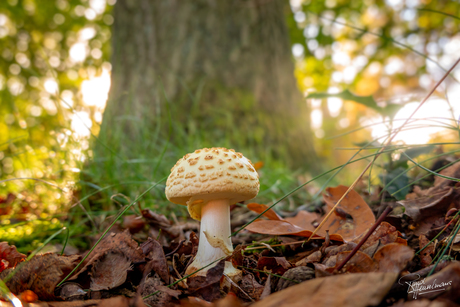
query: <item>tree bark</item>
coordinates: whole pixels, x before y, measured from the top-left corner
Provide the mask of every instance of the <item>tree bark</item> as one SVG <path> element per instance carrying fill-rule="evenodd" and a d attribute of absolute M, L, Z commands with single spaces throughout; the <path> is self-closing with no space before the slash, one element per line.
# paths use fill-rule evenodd
<path fill-rule="evenodd" d="M 140 154 L 134 147 L 149 151 L 154 138 L 169 139 L 173 145 L 190 151 L 195 146 L 226 146 L 243 152 L 254 159 L 277 159 L 293 167 L 313 167 L 317 165 L 307 106 L 297 87 L 287 28 L 284 18 L 289 8 L 288 2 L 280 0 L 196 0 L 192 1 L 164 0 L 118 0 L 114 8 L 112 64 L 112 84 L 109 101 L 104 115 L 100 138 L 118 153 L 128 157 Z"/>

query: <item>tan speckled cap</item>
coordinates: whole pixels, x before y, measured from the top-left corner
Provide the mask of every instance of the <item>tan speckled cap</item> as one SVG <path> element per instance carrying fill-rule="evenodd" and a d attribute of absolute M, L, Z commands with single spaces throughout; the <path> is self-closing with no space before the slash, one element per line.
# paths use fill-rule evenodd
<path fill-rule="evenodd" d="M 257 173 L 251 162 L 240 153 L 236 152 L 232 149 L 220 148 L 205 148 L 188 154 L 179 160 L 172 169 L 166 183 L 166 196 L 170 201 L 174 203 L 188 206 L 188 210 L 192 218 L 199 220 L 201 219 L 201 205 L 211 200 L 222 199 L 229 199 L 231 204 L 254 198 L 258 194 L 260 186 Z"/>

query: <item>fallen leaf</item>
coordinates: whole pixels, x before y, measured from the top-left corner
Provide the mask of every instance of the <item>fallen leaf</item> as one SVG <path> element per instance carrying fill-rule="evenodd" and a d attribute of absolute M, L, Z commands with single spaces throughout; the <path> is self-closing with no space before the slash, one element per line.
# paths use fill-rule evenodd
<path fill-rule="evenodd" d="M 257 269 L 266 271 L 267 270 L 279 275 L 283 275 L 288 269 L 292 267 L 292 265 L 283 257 L 260 257 L 257 264 Z"/>
<path fill-rule="evenodd" d="M 267 297 L 271 294 L 271 275 L 268 275 L 267 279 L 266 280 L 265 285 L 263 289 L 262 293 L 260 297 L 260 299 L 263 299 Z"/>
<path fill-rule="evenodd" d="M 378 263 L 378 272 L 391 272 L 400 273 L 407 265 L 411 261 L 414 256 L 414 251 L 410 247 L 396 243 L 390 243 L 378 249 L 374 256 L 374 260 Z"/>
<path fill-rule="evenodd" d="M 223 275 L 225 263 L 225 259 L 223 259 L 214 266 L 207 270 L 206 276 L 192 276 L 187 279 L 187 284 L 189 288 L 189 292 L 196 294 L 200 296 L 204 299 L 208 301 L 213 301 L 220 298 L 220 280 Z"/>
<path fill-rule="evenodd" d="M 410 301 L 401 301 L 391 306 L 394 307 L 458 307 L 458 305 L 450 301 L 445 300 L 441 299 L 436 299 L 438 300 L 433 301 L 426 299 L 416 299 L 418 300 Z"/>
<path fill-rule="evenodd" d="M 123 227 L 129 230 L 131 234 L 137 233 L 143 229 L 145 225 L 145 221 L 140 216 L 134 215 L 128 215 L 123 217 Z"/>
<path fill-rule="evenodd" d="M 444 216 L 445 213 L 450 205 L 453 194 L 453 188 L 447 187 L 442 190 L 433 191 L 433 188 L 429 189 L 430 193 L 426 192 L 426 195 L 419 196 L 415 194 L 415 192 L 408 195 L 405 200 L 396 202 L 401 205 L 405 208 L 404 214 L 410 217 L 417 222 L 423 219 L 428 217 L 432 218 L 435 216 Z"/>
<path fill-rule="evenodd" d="M 187 307 L 203 307 L 214 306 L 214 304 L 210 302 L 204 300 L 200 298 L 192 296 L 189 296 L 185 299 L 181 300 L 180 305 L 180 306 Z"/>
<path fill-rule="evenodd" d="M 362 252 L 358 251 L 346 264 L 342 269 L 341 272 L 356 273 L 377 272 L 378 266 L 373 259 L 366 254 Z M 342 252 L 338 254 L 337 253 L 335 266 L 326 270 L 329 272 L 334 272 L 339 265 L 346 259 L 351 252 Z"/>
<path fill-rule="evenodd" d="M 375 220 L 374 214 L 365 201 L 360 197 L 358 193 L 352 190 L 348 194 L 337 208 L 335 213 L 317 233 L 314 238 L 323 239 L 326 237 L 326 230 L 329 230 L 330 240 L 338 241 L 351 240 L 364 233 L 374 224 Z M 310 237 L 315 229 L 314 223 L 319 219 L 317 214 L 304 211 L 300 211 L 294 218 L 281 219 L 275 212 L 270 210 L 263 214 L 271 220 L 258 220 L 248 225 L 246 229 L 253 232 L 271 235 L 293 235 L 305 237 Z M 329 210 L 331 210 L 334 205 L 342 196 L 348 188 L 344 186 L 339 186 L 334 188 L 329 188 L 325 191 L 328 193 L 323 196 Z M 266 205 L 256 204 L 249 207 L 253 211 L 260 213 L 268 208 Z M 354 220 L 347 219 L 345 214 L 349 214 Z M 336 213 L 344 211 L 342 215 Z"/>
<path fill-rule="evenodd" d="M 178 290 L 170 289 L 172 288 L 162 285 L 156 285 L 155 288 L 160 291 L 166 293 L 171 296 L 176 298 L 177 300 L 179 296 L 180 295 L 182 294 L 182 291 Z"/>
<path fill-rule="evenodd" d="M 3 270 L 3 269 L 15 267 L 19 262 L 23 261 L 26 257 L 24 254 L 18 252 L 15 246 L 11 246 L 6 242 L 0 242 L 0 272 L 4 271 Z"/>
<path fill-rule="evenodd" d="M 37 294 L 40 300 L 55 300 L 56 298 L 54 291 L 56 286 L 77 264 L 81 257 L 77 255 L 69 256 L 61 256 L 56 254 L 48 253 L 49 254 L 38 255 L 16 267 L 14 275 L 6 284 L 10 291 L 17 294 L 30 290 Z M 0 279 L 4 280 L 6 276 L 10 273 L 11 269 L 7 269 L 0 274 Z"/>
<path fill-rule="evenodd" d="M 312 306 L 319 307 L 336 306 L 347 307 L 374 306 L 380 304 L 383 299 L 397 278 L 398 273 L 357 273 L 353 274 L 338 275 L 313 279 L 272 294 L 266 298 L 251 305 L 251 307 L 284 307 L 282 306 L 297 307 Z"/>
<path fill-rule="evenodd" d="M 351 190 L 341 202 L 337 208 L 341 209 L 351 216 L 353 219 L 352 221 L 337 213 L 333 214 L 322 228 L 332 233 L 341 235 L 346 240 L 351 240 L 364 233 L 375 223 L 375 217 L 372 211 L 368 205 L 356 191 Z M 333 188 L 331 187 L 326 189 L 326 193 L 322 196 L 327 205 L 328 211 L 332 209 L 338 201 L 345 193 L 348 189 L 348 187 L 341 185 Z"/>
<path fill-rule="evenodd" d="M 32 303 L 38 300 L 38 296 L 32 291 L 30 290 L 26 290 L 19 295 L 19 299 L 23 302 L 30 303 Z"/>
<path fill-rule="evenodd" d="M 187 299 L 181 300 L 180 306 L 185 307 L 243 307 L 243 306 L 239 300 L 234 295 L 228 294 L 227 296 L 212 303 L 209 302 L 196 297 L 191 297 L 190 295 Z"/>
<path fill-rule="evenodd" d="M 253 274 L 251 273 L 247 273 L 249 274 L 244 275 L 240 284 L 241 289 L 255 301 L 259 300 L 261 295 L 262 295 L 264 288 L 264 286 L 260 285 L 256 280 Z M 247 297 L 244 293 L 238 292 L 238 296 L 242 298 L 243 299 L 247 299 Z"/>
<path fill-rule="evenodd" d="M 246 229 L 252 232 L 270 235 L 292 235 L 304 237 L 311 237 L 313 231 L 303 229 L 285 220 L 280 221 L 278 220 L 258 220 L 246 226 Z M 343 242 L 343 239 L 340 235 L 332 234 L 330 236 L 330 240 Z M 312 239 L 324 239 L 324 237 L 319 235 L 315 235 Z"/>
<path fill-rule="evenodd" d="M 153 278 L 149 277 L 145 280 L 143 288 L 140 292 L 140 297 L 144 297 L 153 293 L 160 290 L 158 293 L 145 299 L 145 303 L 151 306 L 170 306 L 174 296 L 177 294 L 174 291 L 174 295 L 171 295 L 169 291 L 161 291 L 160 289 L 165 286 L 160 278 Z M 172 290 L 174 289 L 169 289 Z"/>
<path fill-rule="evenodd" d="M 315 227 L 315 224 L 319 222 L 321 220 L 321 216 L 318 213 L 314 212 L 309 212 L 304 210 L 300 210 L 297 214 L 296 216 L 286 218 L 285 220 L 295 225 L 304 229 L 315 229 L 317 225 Z M 321 230 L 319 231 L 325 235 L 325 234 Z"/>
<path fill-rule="evenodd" d="M 426 267 L 430 265 L 432 261 L 432 259 L 431 255 L 434 254 L 435 248 L 435 244 L 436 243 L 432 242 L 422 251 L 420 253 L 420 264 L 422 267 Z M 420 235 L 419 238 L 419 249 L 421 249 L 430 242 L 425 235 Z"/>
<path fill-rule="evenodd" d="M 130 298 L 123 296 L 117 296 L 107 299 L 101 300 L 99 304 L 96 306 L 101 307 L 115 307 L 113 306 L 120 307 L 147 307 L 140 296 L 138 296 Z"/>
<path fill-rule="evenodd" d="M 425 298 L 431 299 L 440 298 L 457 302 L 460 300 L 460 262 L 454 262 L 449 265 L 437 273 L 424 279 L 419 279 L 419 286 L 415 286 L 409 289 L 407 299 L 410 300 L 417 299 L 421 294 Z"/>
<path fill-rule="evenodd" d="M 460 179 L 460 162 L 457 162 L 451 166 L 439 172 L 439 174 L 449 177 Z M 437 189 L 442 189 L 447 186 L 452 186 L 456 184 L 456 182 L 448 179 L 437 176 L 436 175 L 434 182 L 434 187 L 439 188 Z"/>
<path fill-rule="evenodd" d="M 72 276 L 69 280 L 77 280 L 82 273 L 84 273 L 91 268 L 92 265 L 99 259 L 109 252 L 113 251 L 119 253 L 123 255 L 130 261 L 134 263 L 144 261 L 145 257 L 142 251 L 137 242 L 133 240 L 128 230 L 123 231 L 125 232 L 115 234 L 115 233 L 107 234 L 105 238 L 99 243 L 85 261 L 83 266 L 77 273 Z M 85 279 L 86 275 L 81 278 Z"/>
<path fill-rule="evenodd" d="M 284 289 L 295 285 L 301 282 L 315 278 L 315 270 L 309 267 L 305 266 L 302 266 L 298 267 L 292 268 L 286 271 L 282 276 L 284 278 L 280 278 L 277 284 L 276 291 L 280 291 Z"/>
<path fill-rule="evenodd" d="M 246 205 L 248 209 L 259 214 L 263 212 L 269 208 L 267 205 L 255 203 L 250 203 Z M 272 209 L 270 209 L 262 215 L 265 216 L 265 217 L 271 220 L 284 220 Z"/>
<path fill-rule="evenodd" d="M 377 228 L 369 237 L 363 245 L 362 244 L 361 250 L 364 250 L 373 245 L 378 241 L 379 241 L 381 245 L 384 245 L 398 241 L 398 243 L 403 241 L 397 240 L 400 234 L 395 227 L 390 224 L 386 222 L 382 222 Z M 359 243 L 362 238 L 365 234 L 361 235 L 353 240 L 354 243 Z"/>
<path fill-rule="evenodd" d="M 263 161 L 260 161 L 256 162 L 253 164 L 256 171 L 260 169 L 264 166 L 264 162 Z"/>
<path fill-rule="evenodd" d="M 149 274 L 150 274 L 152 270 L 157 273 L 160 277 L 165 283 L 169 283 L 169 273 L 168 266 L 164 252 L 162 247 L 160 243 L 152 238 L 148 238 L 148 241 L 144 242 L 141 246 L 142 250 L 149 260 L 146 265 L 143 273 L 144 277 Z"/>
<path fill-rule="evenodd" d="M 87 293 L 85 292 L 79 284 L 71 282 L 66 282 L 65 284 L 60 287 L 60 291 L 59 296 L 65 300 L 73 300 L 84 299 Z"/>
<path fill-rule="evenodd" d="M 122 253 L 114 251 L 110 251 L 104 255 L 100 258 L 94 262 L 90 274 L 91 278 L 91 282 L 90 289 L 93 291 L 107 290 L 115 288 L 123 284 L 126 280 L 128 272 L 131 268 L 132 262 L 128 259 Z"/>
<path fill-rule="evenodd" d="M 142 211 L 142 215 L 147 221 L 151 226 L 157 227 L 163 229 L 171 227 L 171 223 L 164 215 L 160 214 L 154 212 L 149 209 L 145 209 L 143 210 Z"/>

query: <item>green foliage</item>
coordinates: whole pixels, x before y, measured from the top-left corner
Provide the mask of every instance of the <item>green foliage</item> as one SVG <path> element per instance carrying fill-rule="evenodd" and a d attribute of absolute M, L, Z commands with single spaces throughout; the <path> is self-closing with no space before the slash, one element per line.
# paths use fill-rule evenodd
<path fill-rule="evenodd" d="M 417 156 L 428 154 L 434 150 L 435 146 L 420 146 L 422 147 L 410 148 L 406 150 L 399 151 L 400 158 L 394 160 L 391 156 L 389 157 L 390 161 L 384 164 L 384 172 L 380 173 L 378 176 L 382 184 L 388 192 L 398 200 L 403 200 L 410 191 L 409 178 L 408 172 L 409 166 L 407 156 L 414 158 L 419 157 Z"/>
<path fill-rule="evenodd" d="M 332 97 L 337 97 L 347 101 L 353 101 L 363 105 L 374 110 L 384 117 L 387 116 L 392 119 L 396 114 L 404 105 L 402 104 L 385 103 L 383 107 L 377 104 L 372 95 L 366 96 L 362 96 L 356 95 L 351 92 L 347 89 L 339 93 L 333 94 L 335 93 L 309 93 L 306 98 L 309 99 L 322 99 Z"/>
<path fill-rule="evenodd" d="M 50 220 L 34 220 L 17 224 L 15 224 L 0 226 L 0 242 L 7 242 L 11 245 L 17 246 L 19 252 L 27 253 L 35 249 L 48 237 L 55 232 L 63 227 L 62 223 L 58 219 L 54 218 Z M 62 243 L 64 236 L 62 235 L 53 241 L 57 243 Z"/>

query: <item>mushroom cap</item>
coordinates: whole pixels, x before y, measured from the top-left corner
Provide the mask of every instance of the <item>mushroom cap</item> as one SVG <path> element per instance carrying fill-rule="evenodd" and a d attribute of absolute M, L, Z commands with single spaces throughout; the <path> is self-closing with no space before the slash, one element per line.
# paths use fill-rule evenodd
<path fill-rule="evenodd" d="M 172 169 L 166 183 L 166 196 L 168 200 L 174 203 L 188 206 L 189 212 L 194 219 L 201 220 L 201 206 L 211 200 L 222 199 L 228 199 L 230 204 L 232 204 L 253 198 L 258 194 L 260 185 L 257 172 L 251 162 L 240 153 L 236 152 L 232 149 L 220 148 L 206 148 L 187 154 L 179 160 Z"/>

